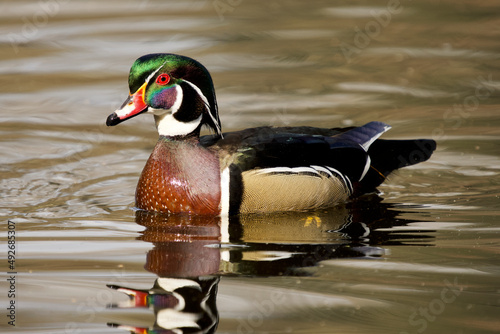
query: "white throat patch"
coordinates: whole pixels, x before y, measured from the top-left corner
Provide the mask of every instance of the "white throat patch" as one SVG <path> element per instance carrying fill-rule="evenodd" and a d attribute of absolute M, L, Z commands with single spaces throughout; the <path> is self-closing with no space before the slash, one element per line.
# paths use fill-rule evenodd
<path fill-rule="evenodd" d="M 192 121 L 188 122 L 181 122 L 174 118 L 173 114 L 168 113 L 168 114 L 159 115 L 155 115 L 155 119 L 156 125 L 159 135 L 168 136 L 178 136 L 187 135 L 193 132 L 200 124 L 202 119 L 202 114 L 196 119 Z"/>
<path fill-rule="evenodd" d="M 149 108 L 149 112 L 153 113 L 155 117 L 155 121 L 156 125 L 159 135 L 168 136 L 178 136 L 187 135 L 193 132 L 200 124 L 202 119 L 202 114 L 196 119 L 192 121 L 188 122 L 182 122 L 174 118 L 174 114 L 178 112 L 183 100 L 183 91 L 180 85 L 175 86 L 176 92 L 176 100 L 172 107 L 169 110 Z"/>

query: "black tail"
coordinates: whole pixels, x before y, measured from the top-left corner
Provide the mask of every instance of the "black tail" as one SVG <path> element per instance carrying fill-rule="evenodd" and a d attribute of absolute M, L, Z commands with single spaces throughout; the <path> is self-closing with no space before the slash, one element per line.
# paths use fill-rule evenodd
<path fill-rule="evenodd" d="M 371 167 L 365 176 L 361 181 L 359 187 L 356 191 L 360 193 L 364 193 L 372 191 L 385 180 L 386 177 L 393 171 L 400 168 L 412 165 L 428 160 L 436 148 L 436 141 L 427 139 L 405 140 L 386 140 L 378 139 L 369 148 L 368 153 L 371 159 Z"/>

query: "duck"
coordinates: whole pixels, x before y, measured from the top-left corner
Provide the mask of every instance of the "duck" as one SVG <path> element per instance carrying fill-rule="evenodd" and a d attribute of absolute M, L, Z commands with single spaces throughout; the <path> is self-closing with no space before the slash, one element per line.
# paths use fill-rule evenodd
<path fill-rule="evenodd" d="M 326 209 L 376 190 L 394 170 L 428 160 L 436 148 L 436 142 L 431 139 L 412 139 L 400 140 L 378 139 L 392 127 L 382 122 L 372 121 L 358 127 L 336 128 L 323 128 L 303 126 L 291 127 L 264 126 L 223 133 L 221 125 L 213 80 L 208 70 L 198 61 L 186 56 L 169 53 L 143 55 L 133 63 L 128 77 L 129 95 L 120 108 L 107 117 L 106 126 L 114 126 L 142 114 L 153 114 L 159 138 L 139 178 L 135 194 L 135 209 L 170 214 L 221 216 L 251 213 L 296 212 Z M 211 130 L 210 134 L 199 136 L 204 126 Z"/>

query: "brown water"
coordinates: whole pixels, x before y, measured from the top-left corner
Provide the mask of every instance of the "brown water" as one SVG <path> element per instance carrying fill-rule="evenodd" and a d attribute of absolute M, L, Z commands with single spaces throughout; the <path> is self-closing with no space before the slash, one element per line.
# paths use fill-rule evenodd
<path fill-rule="evenodd" d="M 233 0 L 187 1 L 41 1 L 7 1 L 0 3 L 0 138 L 2 145 L 0 176 L 2 228 L 1 332 L 20 333 L 173 333 L 172 328 L 183 328 L 185 333 L 210 332 L 217 326 L 217 333 L 496 333 L 500 331 L 500 265 L 499 261 L 500 153 L 500 4 L 496 1 L 255 1 Z M 315 213 L 241 217 L 227 221 L 182 217 L 166 219 L 133 212 L 135 183 L 157 138 L 152 119 L 143 116 L 110 129 L 104 125 L 105 118 L 128 96 L 127 75 L 132 62 L 141 55 L 156 52 L 182 53 L 203 62 L 214 76 L 224 131 L 260 125 L 307 125 L 331 127 L 363 124 L 376 119 L 394 126 L 383 138 L 434 138 L 439 146 L 431 161 L 397 172 L 379 189 L 381 193 L 331 210 Z M 8 219 L 15 224 L 15 262 L 8 263 Z M 153 295 L 140 294 L 132 301 L 116 286 L 149 290 L 156 284 Z M 9 324 L 9 305 L 15 305 L 15 327 Z M 221 231 L 220 226 L 229 223 L 229 229 Z"/>

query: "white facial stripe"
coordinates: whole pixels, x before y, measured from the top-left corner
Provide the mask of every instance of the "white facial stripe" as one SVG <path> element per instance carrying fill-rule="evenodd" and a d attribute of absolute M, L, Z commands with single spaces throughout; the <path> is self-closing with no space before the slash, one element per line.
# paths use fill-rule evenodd
<path fill-rule="evenodd" d="M 195 85 L 192 83 L 186 80 L 183 80 L 187 83 L 196 91 L 202 100 L 206 107 L 207 111 L 216 127 L 218 135 L 219 134 L 221 134 L 221 130 L 220 125 L 212 114 L 210 108 L 210 106 L 206 97 L 200 89 L 200 88 Z"/>
<path fill-rule="evenodd" d="M 166 60 L 161 66 L 160 66 L 146 78 L 145 82 L 148 83 L 151 79 L 151 78 L 155 76 L 158 72 L 167 62 Z"/>
<path fill-rule="evenodd" d="M 115 110 L 115 112 L 120 119 L 129 116 L 131 112 L 134 108 L 134 104 L 127 104 L 127 105 L 120 109 Z M 145 82 L 148 83 L 151 79 L 151 78 L 155 76 L 158 72 L 167 62 L 166 60 L 161 66 L 160 66 L 146 78 Z M 131 92 L 131 94 L 132 94 L 136 92 Z"/>
<path fill-rule="evenodd" d="M 185 80 L 183 80 L 187 83 L 196 91 L 204 103 L 206 108 L 207 108 L 207 111 L 210 112 L 210 106 L 206 97 L 198 87 L 189 81 Z"/>

